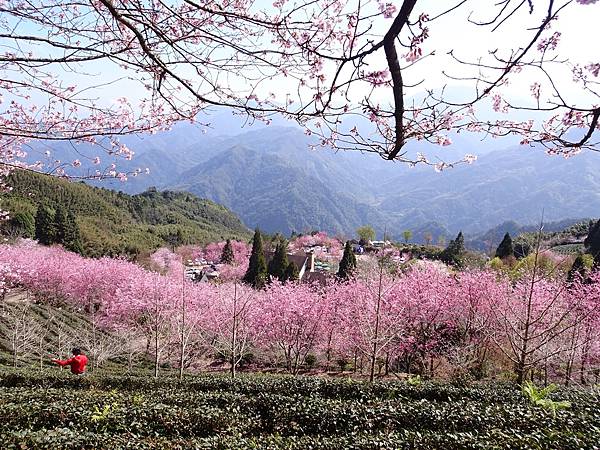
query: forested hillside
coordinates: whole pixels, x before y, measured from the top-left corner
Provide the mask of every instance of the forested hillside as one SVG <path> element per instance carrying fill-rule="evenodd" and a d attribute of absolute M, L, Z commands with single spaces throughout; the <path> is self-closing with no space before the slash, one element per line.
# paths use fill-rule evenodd
<path fill-rule="evenodd" d="M 82 254 L 92 256 L 128 254 L 133 255 L 165 245 L 180 245 L 190 243 L 202 243 L 229 238 L 244 238 L 248 236 L 248 230 L 234 213 L 222 206 L 188 193 L 168 191 L 158 192 L 154 189 L 132 196 L 119 192 L 89 186 L 83 183 L 75 183 L 29 172 L 18 171 L 10 175 L 8 182 L 13 188 L 11 192 L 2 194 L 1 199 L 2 209 L 10 211 L 11 219 L 3 225 L 3 232 L 10 237 L 22 236 L 32 238 L 36 236 L 36 216 L 41 205 L 50 216 L 56 216 L 58 210 L 68 210 L 74 217 L 80 236 Z"/>

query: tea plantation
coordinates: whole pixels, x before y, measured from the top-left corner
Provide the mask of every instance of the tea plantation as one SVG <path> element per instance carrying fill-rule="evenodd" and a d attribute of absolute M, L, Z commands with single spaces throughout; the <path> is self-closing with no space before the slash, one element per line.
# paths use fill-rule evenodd
<path fill-rule="evenodd" d="M 600 448 L 600 399 L 597 390 L 560 389 L 551 394 L 551 400 L 570 402 L 569 408 L 553 410 L 534 405 L 514 386 L 499 384 L 456 386 L 448 384 L 389 382 L 368 383 L 314 377 L 244 376 L 235 380 L 219 375 L 193 376 L 180 381 L 173 378 L 154 379 L 147 376 L 94 375 L 78 378 L 61 371 L 8 371 L 0 372 L 0 448 L 42 448 L 81 449 L 85 448 L 136 449 L 148 448 L 297 449 L 593 449 Z"/>

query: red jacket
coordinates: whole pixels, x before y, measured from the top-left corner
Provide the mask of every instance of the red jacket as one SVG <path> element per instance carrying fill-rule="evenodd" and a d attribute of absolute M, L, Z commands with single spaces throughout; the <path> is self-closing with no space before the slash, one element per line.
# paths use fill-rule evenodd
<path fill-rule="evenodd" d="M 85 372 L 85 368 L 88 362 L 88 358 L 83 354 L 74 356 L 67 360 L 54 360 L 54 362 L 61 366 L 70 366 L 70 369 L 73 374 L 81 374 Z"/>

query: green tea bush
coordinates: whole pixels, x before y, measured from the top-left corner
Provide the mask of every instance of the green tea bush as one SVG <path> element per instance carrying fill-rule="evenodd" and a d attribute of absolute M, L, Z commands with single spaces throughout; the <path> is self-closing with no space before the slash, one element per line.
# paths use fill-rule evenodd
<path fill-rule="evenodd" d="M 190 377 L 180 381 L 174 378 L 155 379 L 137 376 L 100 376 L 74 377 L 58 371 L 46 372 L 0 371 L 0 448 L 213 448 L 234 449 L 255 448 L 394 449 L 410 448 L 429 449 L 485 449 L 514 448 L 595 449 L 600 441 L 600 401 L 592 391 L 559 389 L 551 393 L 552 401 L 569 401 L 570 409 L 550 411 L 533 404 L 514 386 L 502 384 L 479 384 L 464 386 L 426 382 L 416 385 L 400 382 L 382 382 L 370 384 L 358 381 L 276 376 L 247 376 L 233 380 L 220 375 Z"/>

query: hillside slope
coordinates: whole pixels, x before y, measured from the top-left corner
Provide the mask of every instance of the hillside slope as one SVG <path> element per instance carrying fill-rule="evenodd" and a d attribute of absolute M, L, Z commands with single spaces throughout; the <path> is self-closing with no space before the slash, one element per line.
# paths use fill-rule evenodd
<path fill-rule="evenodd" d="M 54 209 L 61 205 L 74 213 L 82 235 L 84 254 L 92 256 L 125 254 L 134 255 L 168 244 L 202 243 L 229 238 L 247 238 L 250 233 L 237 216 L 223 206 L 188 193 L 150 190 L 133 196 L 101 188 L 91 187 L 83 183 L 75 183 L 29 172 L 15 171 L 7 180 L 14 190 L 0 196 L 1 206 L 12 213 L 28 214 L 34 217 L 40 204 Z M 10 223 L 4 226 L 5 233 L 11 234 Z"/>
<path fill-rule="evenodd" d="M 281 232 L 289 235 L 292 231 L 303 232 L 318 229 L 333 232 L 350 232 L 368 220 L 374 223 L 383 223 L 383 219 L 374 208 L 365 203 L 356 200 L 352 194 L 336 191 L 334 187 L 320 179 L 317 172 L 299 168 L 290 164 L 288 160 L 277 155 L 240 146 L 236 146 L 225 153 L 220 154 L 184 173 L 175 188 L 189 191 L 201 196 L 213 199 L 237 212 L 246 223 L 258 226 L 268 232 Z"/>
<path fill-rule="evenodd" d="M 507 221 L 512 221 L 522 224 L 538 224 L 543 214 L 544 221 L 549 222 L 598 216 L 600 212 L 600 157 L 590 151 L 568 159 L 548 156 L 542 150 L 517 147 L 491 153 L 482 157 L 473 166 L 462 166 L 440 173 L 426 172 L 410 176 L 402 175 L 384 185 L 384 190 L 392 190 L 394 186 L 402 185 L 403 189 L 389 196 L 380 204 L 381 212 L 392 215 L 396 223 L 408 228 L 415 227 L 426 221 L 435 221 L 445 225 L 453 234 L 461 230 L 472 236 Z"/>
<path fill-rule="evenodd" d="M 35 302 L 25 291 L 15 291 L 8 294 L 0 303 L 0 364 L 13 365 L 48 365 L 52 357 L 69 358 L 71 348 L 85 344 L 90 332 L 95 331 L 99 341 L 106 341 L 110 340 L 110 335 L 100 330 L 93 330 L 93 326 L 89 319 L 82 312 L 78 312 L 62 305 L 57 306 Z"/>

